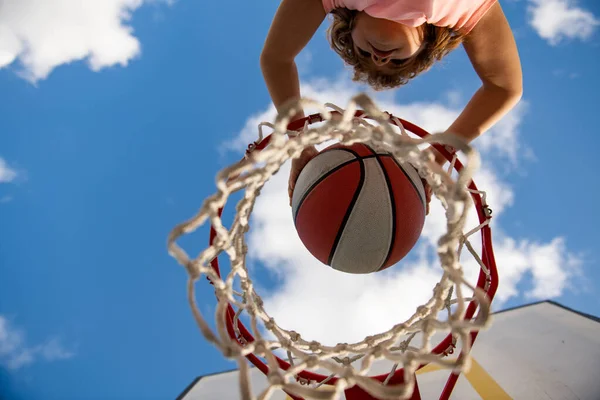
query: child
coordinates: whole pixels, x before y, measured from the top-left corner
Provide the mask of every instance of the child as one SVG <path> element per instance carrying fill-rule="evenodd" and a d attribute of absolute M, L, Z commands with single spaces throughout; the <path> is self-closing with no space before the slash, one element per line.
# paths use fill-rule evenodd
<path fill-rule="evenodd" d="M 308 43 L 329 12 L 334 18 L 327 32 L 331 47 L 346 63 L 354 68 L 354 81 L 365 82 L 376 90 L 399 87 L 426 70 L 458 46 L 462 44 L 482 84 L 461 113 L 448 130 L 468 142 L 476 138 L 492 126 L 517 104 L 522 95 L 522 72 L 517 48 L 511 29 L 497 0 L 283 0 L 276 14 L 266 40 L 260 59 L 262 71 L 273 102 L 278 110 L 287 101 L 300 98 L 299 79 L 294 59 Z M 310 146 L 292 164 L 288 189 L 290 197 L 299 174 L 308 161 L 317 154 L 317 150 Z M 444 158 L 437 153 L 436 160 L 443 164 Z M 295 118 L 305 116 L 299 113 Z"/>

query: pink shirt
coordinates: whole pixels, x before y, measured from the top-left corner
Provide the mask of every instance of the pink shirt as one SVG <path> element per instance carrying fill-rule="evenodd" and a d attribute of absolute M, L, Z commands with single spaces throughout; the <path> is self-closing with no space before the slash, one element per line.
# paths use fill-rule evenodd
<path fill-rule="evenodd" d="M 336 8 L 345 8 L 353 10 L 363 11 L 373 17 L 390 20 L 409 26 L 414 27 L 427 23 L 437 26 L 448 27 L 466 33 L 470 32 L 484 15 L 497 0 L 322 0 L 324 8 L 327 13 Z"/>

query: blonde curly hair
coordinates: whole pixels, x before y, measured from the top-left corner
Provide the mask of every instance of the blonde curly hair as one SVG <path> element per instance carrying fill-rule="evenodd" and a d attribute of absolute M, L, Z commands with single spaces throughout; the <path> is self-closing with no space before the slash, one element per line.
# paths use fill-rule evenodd
<path fill-rule="evenodd" d="M 339 54 L 346 63 L 354 68 L 353 81 L 366 83 L 375 90 L 383 90 L 398 87 L 407 83 L 411 79 L 430 68 L 435 62 L 440 60 L 463 42 L 465 35 L 446 27 L 439 27 L 425 23 L 419 27 L 421 38 L 424 42 L 421 50 L 411 57 L 399 63 L 390 63 L 390 68 L 394 73 L 384 73 L 378 70 L 369 57 L 356 52 L 351 34 L 359 11 L 342 8 L 338 8 L 331 11 L 333 21 L 327 32 L 328 39 L 334 51 Z"/>

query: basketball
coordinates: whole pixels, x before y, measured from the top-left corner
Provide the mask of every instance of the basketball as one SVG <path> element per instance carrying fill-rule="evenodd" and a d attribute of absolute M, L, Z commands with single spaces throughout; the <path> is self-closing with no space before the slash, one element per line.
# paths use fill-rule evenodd
<path fill-rule="evenodd" d="M 424 226 L 426 205 L 425 189 L 418 173 L 411 165 L 398 162 L 390 153 L 378 153 L 364 143 L 347 146 L 336 144 L 323 150 L 304 167 L 299 176 L 292 195 L 292 208 L 295 226 L 301 240 L 310 253 L 320 261 L 336 270 L 356 274 L 363 274 L 384 270 L 404 258 L 417 242 Z"/>

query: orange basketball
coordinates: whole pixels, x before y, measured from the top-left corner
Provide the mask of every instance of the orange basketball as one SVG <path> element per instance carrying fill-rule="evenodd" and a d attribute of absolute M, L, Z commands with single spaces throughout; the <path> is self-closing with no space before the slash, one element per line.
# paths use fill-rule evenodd
<path fill-rule="evenodd" d="M 299 176 L 292 197 L 292 207 L 295 225 L 300 238 L 310 253 L 323 263 L 337 270 L 357 274 L 376 272 L 390 267 L 402 259 L 415 245 L 423 229 L 426 203 L 425 190 L 417 171 L 410 164 L 400 164 L 390 153 L 377 153 L 367 145 L 359 144 L 348 146 L 335 144 L 322 151 L 307 164 Z"/>

